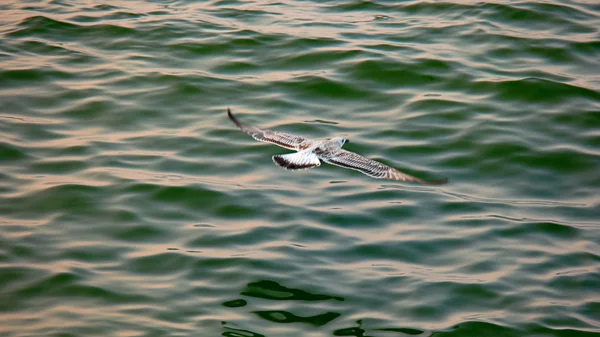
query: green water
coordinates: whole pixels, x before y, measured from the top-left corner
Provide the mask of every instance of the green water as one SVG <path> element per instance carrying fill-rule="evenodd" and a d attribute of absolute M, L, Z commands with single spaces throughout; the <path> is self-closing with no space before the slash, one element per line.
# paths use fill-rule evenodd
<path fill-rule="evenodd" d="M 93 2 L 52 0 L 3 3 L 0 9 L 0 336 L 446 336 L 600 336 L 600 5 L 593 1 L 536 1 L 502 4 L 458 2 L 304 1 Z M 255 141 L 226 119 L 227 106 L 248 123 L 313 138 L 342 136 L 352 140 L 345 148 L 424 179 L 450 178 L 448 185 L 429 186 L 373 179 L 354 171 L 328 165 L 295 173 L 275 166 L 269 157 L 290 151 Z"/>

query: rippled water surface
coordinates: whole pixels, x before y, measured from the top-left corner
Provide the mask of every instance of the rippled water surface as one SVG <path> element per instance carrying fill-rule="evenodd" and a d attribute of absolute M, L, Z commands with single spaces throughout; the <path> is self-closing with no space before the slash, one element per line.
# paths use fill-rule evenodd
<path fill-rule="evenodd" d="M 514 1 L 497 3 L 390 1 L 297 1 L 99 2 L 61 1 L 4 2 L 0 9 L 0 336 L 17 336 L 600 336 L 600 5 L 595 1 Z M 339 135 L 352 140 L 344 147 L 424 179 L 450 178 L 445 186 L 429 186 L 372 179 L 357 172 L 328 165 L 296 173 L 276 167 L 269 157 L 290 151 L 254 140 L 234 127 L 224 112 L 228 106 L 247 123 L 314 138 Z"/>

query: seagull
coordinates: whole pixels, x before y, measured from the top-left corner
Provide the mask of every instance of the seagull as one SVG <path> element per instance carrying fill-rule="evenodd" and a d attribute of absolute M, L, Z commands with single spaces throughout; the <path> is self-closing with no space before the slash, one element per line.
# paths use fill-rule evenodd
<path fill-rule="evenodd" d="M 271 130 L 263 129 L 240 122 L 238 118 L 234 116 L 228 107 L 227 113 L 230 120 L 245 133 L 262 142 L 271 143 L 296 152 L 282 155 L 274 155 L 272 158 L 275 164 L 285 169 L 292 170 L 303 170 L 317 167 L 321 165 L 321 161 L 341 167 L 358 171 L 368 176 L 379 179 L 385 179 L 401 181 L 416 182 L 427 185 L 441 185 L 448 182 L 448 178 L 432 181 L 427 181 L 401 172 L 393 168 L 381 163 L 342 149 L 343 145 L 350 140 L 340 137 L 335 137 L 323 140 L 312 140 L 299 136 Z"/>

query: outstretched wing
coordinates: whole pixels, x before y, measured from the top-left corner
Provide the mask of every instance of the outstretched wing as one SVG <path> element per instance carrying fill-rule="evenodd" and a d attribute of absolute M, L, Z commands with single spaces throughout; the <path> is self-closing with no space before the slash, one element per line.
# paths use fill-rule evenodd
<path fill-rule="evenodd" d="M 259 141 L 270 143 L 274 144 L 287 149 L 299 151 L 303 149 L 299 146 L 303 142 L 303 148 L 308 147 L 312 141 L 303 137 L 280 132 L 269 130 L 264 130 L 254 126 L 248 125 L 239 121 L 232 113 L 228 107 L 227 112 L 228 116 L 236 126 L 238 126 L 241 130 Z"/>
<path fill-rule="evenodd" d="M 386 165 L 345 150 L 341 150 L 334 156 L 327 159 L 322 159 L 326 162 L 338 166 L 359 171 L 366 175 L 370 176 L 374 178 L 395 180 L 416 182 L 428 185 L 440 185 L 448 182 L 447 178 L 435 181 L 429 181 L 423 180 L 401 172 L 393 168 Z"/>
<path fill-rule="evenodd" d="M 321 163 L 319 159 L 316 154 L 311 151 L 304 150 L 299 152 L 292 153 L 281 155 L 274 155 L 272 158 L 277 165 L 286 169 L 293 170 L 300 170 L 312 168 L 320 166 Z"/>

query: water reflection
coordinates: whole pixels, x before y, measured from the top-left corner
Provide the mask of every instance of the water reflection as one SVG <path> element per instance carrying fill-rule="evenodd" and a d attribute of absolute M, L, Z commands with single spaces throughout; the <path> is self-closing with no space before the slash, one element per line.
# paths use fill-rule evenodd
<path fill-rule="evenodd" d="M 265 337 L 264 335 L 253 332 L 248 330 L 231 328 L 224 325 L 223 328 L 227 331 L 223 331 L 222 336 L 227 337 Z"/>
<path fill-rule="evenodd" d="M 342 297 L 325 294 L 314 293 L 301 289 L 287 287 L 271 280 L 261 280 L 249 283 L 240 293 L 243 296 L 254 298 L 281 301 L 300 301 L 309 302 L 335 300 L 336 301 L 345 301 Z M 283 310 L 257 310 L 251 312 L 266 321 L 277 323 L 306 323 L 310 325 L 320 327 L 326 325 L 340 316 L 340 313 L 329 311 L 306 316 Z M 225 325 L 228 323 L 224 322 L 224 329 L 223 336 L 263 336 L 260 334 L 247 330 L 234 328 Z M 253 304 L 244 299 L 234 299 L 222 303 L 223 306 L 230 308 L 238 308 Z"/>
<path fill-rule="evenodd" d="M 352 336 L 369 337 L 363 333 L 367 331 L 366 330 L 362 328 L 362 322 L 363 321 L 359 320 L 357 322 L 358 326 L 356 327 L 352 327 L 339 329 L 334 331 L 333 334 L 335 336 Z"/>
<path fill-rule="evenodd" d="M 332 312 L 328 312 L 312 316 L 302 317 L 286 311 L 276 310 L 271 311 L 255 311 L 254 313 L 260 317 L 269 321 L 277 323 L 298 323 L 296 322 L 307 323 L 316 326 L 321 326 L 325 325 L 341 315 L 340 313 Z"/>
<path fill-rule="evenodd" d="M 358 326 L 354 327 L 344 328 L 333 331 L 333 336 L 345 336 L 368 337 L 374 337 L 374 335 L 368 334 L 364 334 L 368 331 L 362 327 L 363 323 L 361 319 L 356 322 Z M 425 332 L 422 330 L 410 328 L 380 328 L 378 329 L 374 329 L 372 330 L 383 332 L 392 332 L 394 336 L 415 335 L 421 335 Z"/>
<path fill-rule="evenodd" d="M 261 280 L 247 284 L 246 288 L 239 293 L 248 299 L 239 298 L 223 302 L 222 306 L 233 309 L 255 305 L 258 300 L 253 303 L 251 298 L 279 301 L 300 301 L 304 302 L 327 301 L 332 300 L 342 302 L 344 298 L 331 295 L 314 293 L 301 289 L 288 287 L 272 280 Z M 329 311 L 323 312 L 312 315 L 300 315 L 296 311 L 318 311 L 323 309 L 315 308 L 313 304 L 309 309 L 305 307 L 295 306 L 292 311 L 288 306 L 287 310 L 249 310 L 249 312 L 269 322 L 286 324 L 297 323 L 304 323 L 316 327 L 323 327 L 342 316 L 341 312 Z M 373 332 L 378 332 L 380 336 L 401 336 L 412 335 L 429 336 L 429 332 L 420 329 L 404 327 L 363 328 L 363 319 L 358 319 L 353 326 L 333 328 L 328 329 L 332 336 L 342 336 L 373 337 Z M 240 322 L 222 322 L 224 331 L 221 336 L 234 337 L 253 337 L 264 336 L 265 331 L 257 332 L 239 327 L 244 324 Z M 349 323 L 338 322 L 342 326 Z M 270 329 L 266 325 L 263 329 Z"/>
<path fill-rule="evenodd" d="M 276 282 L 267 280 L 262 280 L 257 282 L 249 283 L 246 290 L 242 291 L 241 295 L 274 300 L 292 300 L 313 301 L 328 300 L 332 299 L 334 300 L 343 301 L 344 299 L 340 297 L 322 294 L 315 294 L 299 289 L 289 288 L 281 285 Z"/>

